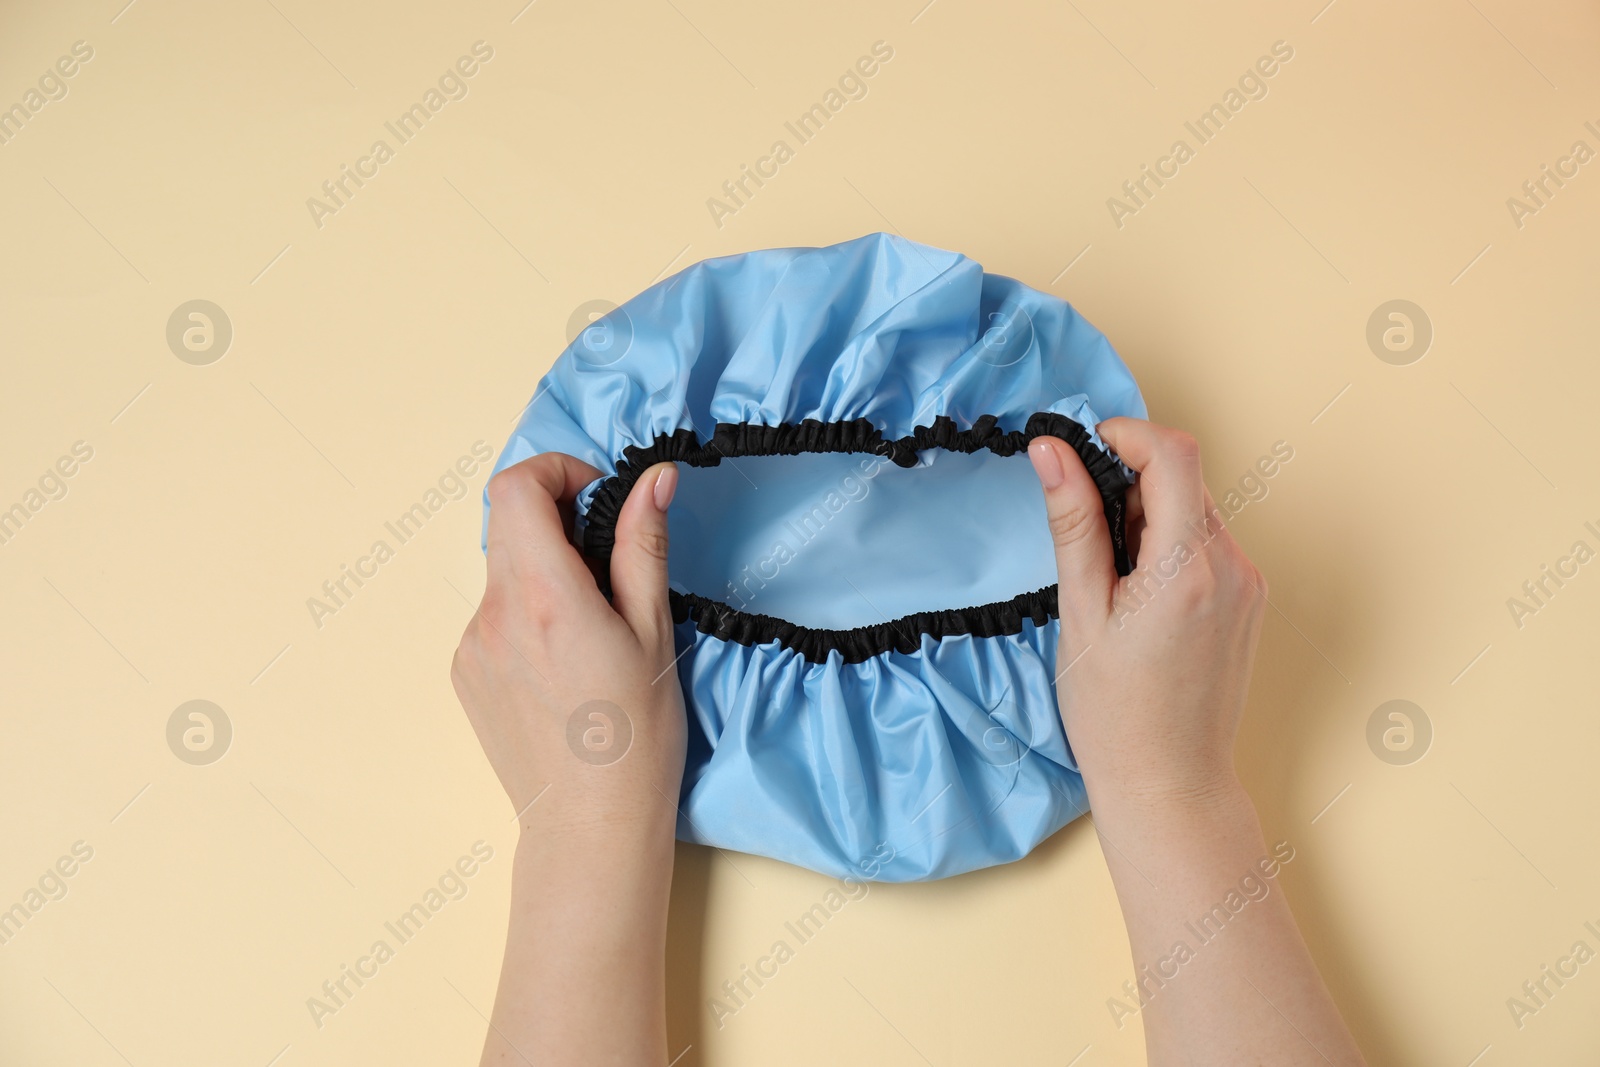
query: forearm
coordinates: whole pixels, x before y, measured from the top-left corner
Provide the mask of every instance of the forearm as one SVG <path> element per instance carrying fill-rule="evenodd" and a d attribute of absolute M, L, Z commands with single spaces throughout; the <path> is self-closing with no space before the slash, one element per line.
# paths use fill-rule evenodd
<path fill-rule="evenodd" d="M 487 1065 L 604 1065 L 666 1062 L 664 955 L 673 854 L 671 818 L 657 817 L 661 825 L 619 835 L 597 830 L 582 834 L 546 829 L 526 829 L 516 855 L 509 929 L 499 991 L 482 1062 Z"/>
<path fill-rule="evenodd" d="M 1364 1063 L 1298 931 L 1277 874 L 1294 857 L 1293 842 L 1266 843 L 1252 802 L 1231 778 L 1205 797 L 1186 802 L 1120 796 L 1115 789 L 1090 790 L 1096 822 L 1129 931 L 1137 986 L 1120 997 L 1119 1024 L 1137 1010 L 1144 1023 L 1149 1064 L 1332 1064 L 1339 1067 Z"/>
<path fill-rule="evenodd" d="M 482 603 L 467 626 L 450 668 L 453 687 L 523 827 L 514 862 L 509 926 L 500 983 L 481 1062 L 549 1067 L 665 1063 L 665 952 L 676 812 L 685 760 L 687 718 L 677 677 L 667 569 L 668 509 L 676 483 L 676 468 L 668 462 L 651 468 L 637 481 L 618 515 L 609 566 L 610 595 L 601 592 L 596 573 L 568 537 L 578 494 L 602 472 L 568 456 L 546 452 L 505 468 L 491 480 L 486 546 L 488 575 Z"/>

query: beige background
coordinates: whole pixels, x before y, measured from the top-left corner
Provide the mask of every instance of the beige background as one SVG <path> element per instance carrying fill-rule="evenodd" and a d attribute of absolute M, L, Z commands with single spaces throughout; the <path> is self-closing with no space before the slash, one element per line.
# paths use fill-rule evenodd
<path fill-rule="evenodd" d="M 1280 881 L 1373 1064 L 1584 1064 L 1600 1057 L 1600 964 L 1589 965 L 1519 1030 L 1505 1001 L 1600 923 L 1595 642 L 1600 566 L 1587 566 L 1519 630 L 1505 602 L 1600 522 L 1593 430 L 1600 164 L 1589 164 L 1519 229 L 1505 202 L 1600 122 L 1593 5 L 1460 0 L 1132 5 L 1124 2 L 745 5 L 714 0 L 336 6 L 295 0 L 8 3 L 0 17 L 0 107 L 16 102 L 80 39 L 95 54 L 0 152 L 6 218 L 1 289 L 0 508 L 17 503 L 78 440 L 94 455 L 0 552 L 3 604 L 0 907 L 10 907 L 79 840 L 94 854 L 0 951 L 0 1063 L 26 1065 L 466 1064 L 475 1061 L 497 974 L 514 833 L 510 812 L 451 694 L 446 664 L 481 589 L 477 492 L 447 506 L 320 629 L 305 604 L 480 439 L 497 450 L 584 301 L 625 298 L 695 259 L 762 247 L 833 242 L 883 228 L 944 247 L 1069 299 L 1111 337 L 1142 382 L 1154 417 L 1197 433 L 1218 496 L 1280 439 L 1296 454 L 1233 525 L 1274 591 L 1240 752 L 1270 835 L 1298 849 Z M 706 1001 L 825 892 L 827 879 L 765 860 L 681 848 L 674 901 L 671 1050 L 686 1065 L 854 1063 L 1101 1065 L 1142 1063 L 1139 1026 L 1116 1027 L 1106 1004 L 1133 970 L 1093 829 L 1078 823 L 1016 865 L 930 885 L 878 888 L 849 906 L 719 1030 Z M 719 229 L 705 203 L 881 39 L 895 55 L 825 129 Z M 480 839 L 495 857 L 320 1030 L 305 1004 Z M 306 204 L 479 39 L 495 51 L 454 100 L 319 229 Z M 1295 57 L 1121 229 L 1105 203 L 1281 39 Z M 1374 308 L 1400 297 L 1423 307 L 1436 335 L 1424 358 L 1404 367 L 1379 361 L 1364 338 Z M 235 331 L 226 356 L 205 367 L 179 361 L 164 340 L 168 316 L 192 298 L 217 302 Z M 1365 731 L 1375 707 L 1398 697 L 1422 707 L 1435 733 L 1425 759 L 1399 767 L 1376 758 Z M 168 751 L 168 716 L 191 698 L 221 705 L 235 733 L 221 761 L 192 767 Z"/>

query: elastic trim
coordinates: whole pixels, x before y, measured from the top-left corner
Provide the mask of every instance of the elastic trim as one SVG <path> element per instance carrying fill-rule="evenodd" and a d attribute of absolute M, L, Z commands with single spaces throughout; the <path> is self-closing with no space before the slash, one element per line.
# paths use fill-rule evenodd
<path fill-rule="evenodd" d="M 916 465 L 918 452 L 932 448 L 968 454 L 987 450 L 1005 458 L 1024 451 L 1035 437 L 1054 436 L 1073 446 L 1101 493 L 1118 574 L 1130 572 L 1126 543 L 1124 493 L 1130 484 L 1112 455 L 1095 446 L 1084 426 L 1057 412 L 1038 412 L 1028 418 L 1024 431 L 1001 432 L 996 416 L 984 415 L 963 431 L 946 415 L 902 438 L 889 440 L 867 418 L 829 423 L 813 420 L 773 426 L 718 423 L 710 440 L 702 444 L 690 428 L 658 436 L 650 446 L 628 446 L 615 474 L 600 484 L 585 517 L 584 552 L 607 561 L 615 544 L 615 529 L 620 510 L 635 482 L 651 465 L 669 461 L 714 468 L 725 458 L 814 453 L 860 453 L 887 457 L 902 468 Z M 776 617 L 744 612 L 698 594 L 669 591 L 675 622 L 693 621 L 699 632 L 752 647 L 777 641 L 813 662 L 825 662 L 830 652 L 838 652 L 847 663 L 857 663 L 890 651 L 909 653 L 919 649 L 922 635 L 938 638 L 960 635 L 986 637 L 1018 634 L 1027 619 L 1039 626 L 1058 615 L 1057 586 L 1053 585 L 1005 601 L 905 616 L 885 623 L 845 630 L 809 629 Z"/>
<path fill-rule="evenodd" d="M 1058 614 L 1058 586 L 1052 585 L 1005 601 L 958 609 L 911 614 L 888 622 L 845 630 L 809 629 L 776 617 L 738 611 L 727 604 L 696 595 L 669 591 L 674 622 L 693 622 L 700 633 L 748 646 L 764 645 L 776 641 L 814 663 L 826 662 L 830 653 L 839 653 L 844 663 L 859 663 L 890 651 L 908 655 L 919 651 L 924 634 L 938 639 L 953 636 L 993 637 L 1020 633 L 1026 620 L 1041 627 Z"/>

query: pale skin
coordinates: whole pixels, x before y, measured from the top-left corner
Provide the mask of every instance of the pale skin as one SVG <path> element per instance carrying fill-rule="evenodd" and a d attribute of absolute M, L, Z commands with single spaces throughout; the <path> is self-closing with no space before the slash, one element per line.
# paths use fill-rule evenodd
<path fill-rule="evenodd" d="M 1273 854 L 1234 768 L 1233 751 L 1265 605 L 1265 581 L 1215 516 L 1193 437 L 1143 421 L 1118 418 L 1097 427 L 1104 441 L 1141 477 L 1128 508 L 1134 573 L 1118 578 L 1097 488 L 1070 445 L 1039 438 L 1028 449 L 1044 491 L 1061 582 L 1061 715 L 1078 761 L 1128 931 L 1134 966 L 1165 977 L 1144 981 L 1143 1023 L 1150 1065 L 1359 1065 L 1365 1063 L 1306 948 L 1278 879 L 1263 877 L 1259 862 Z M 613 598 L 608 602 L 567 533 L 573 498 L 600 472 L 569 457 L 546 453 L 507 469 L 492 479 L 485 597 L 461 641 L 451 673 L 459 698 L 520 820 L 507 946 L 483 1064 L 667 1065 L 664 962 L 676 808 L 684 760 L 685 720 L 666 594 L 667 510 L 679 475 L 669 463 L 643 473 L 621 512 L 610 570 Z M 631 723 L 631 744 L 616 762 L 569 745 L 568 722 L 581 706 Z M 1203 944 L 1187 929 L 1252 874 L 1260 887 L 1220 934 Z M 1180 940 L 1195 950 L 1184 963 L 1171 962 Z"/>

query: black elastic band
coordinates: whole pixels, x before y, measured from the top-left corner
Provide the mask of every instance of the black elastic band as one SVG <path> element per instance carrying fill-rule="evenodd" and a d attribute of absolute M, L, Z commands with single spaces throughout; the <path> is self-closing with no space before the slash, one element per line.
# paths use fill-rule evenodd
<path fill-rule="evenodd" d="M 635 482 L 651 465 L 669 461 L 700 467 L 717 467 L 723 458 L 814 453 L 862 453 L 887 457 L 902 468 L 916 465 L 918 452 L 933 447 L 966 454 L 987 450 L 1005 458 L 1025 450 L 1033 439 L 1043 436 L 1058 437 L 1074 448 L 1099 487 L 1119 575 L 1130 571 L 1125 534 L 1125 492 L 1129 484 L 1115 458 L 1094 445 L 1087 430 L 1074 420 L 1050 411 L 1032 414 L 1023 431 L 1001 432 L 996 416 L 984 415 L 963 431 L 946 415 L 900 439 L 885 439 L 879 429 L 866 419 L 827 423 L 814 420 L 776 426 L 718 423 L 710 440 L 702 444 L 689 428 L 658 436 L 651 445 L 627 447 L 614 475 L 600 485 L 587 512 L 583 543 L 586 553 L 603 561 L 611 556 L 619 512 Z M 998 636 L 1020 633 L 1025 619 L 1040 625 L 1057 616 L 1057 586 L 1053 585 L 1005 601 L 905 616 L 888 622 L 845 630 L 806 628 L 776 617 L 744 612 L 697 594 L 669 593 L 675 622 L 693 621 L 700 632 L 750 646 L 777 641 L 813 662 L 824 662 L 830 652 L 839 652 L 846 663 L 858 663 L 888 651 L 914 652 L 924 634 L 937 638 L 959 635 Z"/>

